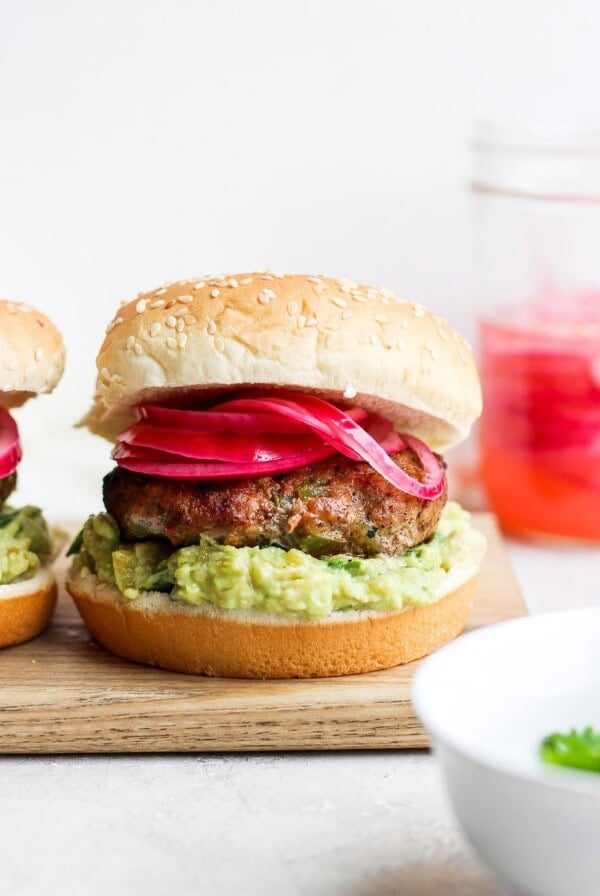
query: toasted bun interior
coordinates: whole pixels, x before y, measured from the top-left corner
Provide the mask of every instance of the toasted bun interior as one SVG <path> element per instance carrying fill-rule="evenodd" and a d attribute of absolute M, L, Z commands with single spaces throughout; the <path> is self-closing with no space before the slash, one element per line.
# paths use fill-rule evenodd
<path fill-rule="evenodd" d="M 49 318 L 27 304 L 0 299 L 0 403 L 6 407 L 20 406 L 27 398 L 40 393 L 50 393 L 55 387 L 63 374 L 65 359 L 65 351 L 61 334 Z"/>
<path fill-rule="evenodd" d="M 472 354 L 464 339 L 445 322 L 418 305 L 398 298 L 386 290 L 322 276 L 284 275 L 266 271 L 222 277 L 205 277 L 171 284 L 143 294 L 120 308 L 111 322 L 97 359 L 98 377 L 94 404 L 83 422 L 93 431 L 112 439 L 131 419 L 129 408 L 140 401 L 163 401 L 199 392 L 231 390 L 251 386 L 284 387 L 317 393 L 337 403 L 356 404 L 393 419 L 398 430 L 411 432 L 436 449 L 445 449 L 465 437 L 481 409 L 480 386 Z"/>
<path fill-rule="evenodd" d="M 7 647 L 21 643 L 37 636 L 46 628 L 52 616 L 57 601 L 57 588 L 55 579 L 50 569 L 42 567 L 31 579 L 6 585 L 0 585 L 0 647 Z"/>
<path fill-rule="evenodd" d="M 125 600 L 116 588 L 102 583 L 93 575 L 82 576 L 72 569 L 67 580 L 67 588 L 92 634 L 102 646 L 122 658 L 178 672 L 231 678 L 282 679 L 340 676 L 385 669 L 421 658 L 458 635 L 466 624 L 475 596 L 478 573 L 475 563 L 451 570 L 437 601 L 428 605 L 408 607 L 398 611 L 339 611 L 322 620 L 293 619 L 247 611 L 222 610 L 208 603 L 198 607 L 170 600 L 168 595 L 155 592 L 133 601 Z"/>

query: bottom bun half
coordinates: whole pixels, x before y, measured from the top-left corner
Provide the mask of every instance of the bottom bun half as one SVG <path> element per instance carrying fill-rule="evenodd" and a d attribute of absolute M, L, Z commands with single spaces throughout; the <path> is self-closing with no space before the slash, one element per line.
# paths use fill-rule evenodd
<path fill-rule="evenodd" d="M 54 576 L 48 568 L 42 567 L 31 579 L 0 586 L 0 648 L 15 645 L 34 638 L 46 628 L 52 616 L 57 601 L 57 588 Z"/>
<path fill-rule="evenodd" d="M 478 574 L 476 566 L 453 569 L 447 577 L 441 598 L 434 603 L 390 611 L 342 611 L 320 620 L 288 618 L 249 611 L 222 610 L 210 604 L 194 606 L 170 600 L 167 595 L 154 592 L 132 601 L 125 600 L 117 589 L 101 582 L 93 575 L 81 576 L 73 570 L 67 579 L 67 588 L 92 634 L 100 644 L 119 657 L 178 672 L 232 678 L 279 679 L 341 676 L 385 669 L 421 658 L 458 635 L 465 626 L 475 597 Z"/>

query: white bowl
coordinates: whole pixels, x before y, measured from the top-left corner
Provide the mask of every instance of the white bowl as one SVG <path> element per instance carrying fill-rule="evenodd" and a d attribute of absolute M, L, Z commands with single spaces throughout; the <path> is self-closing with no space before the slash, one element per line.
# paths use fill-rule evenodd
<path fill-rule="evenodd" d="M 600 774 L 551 766 L 539 760 L 538 748 L 545 734 L 591 725 L 600 730 L 600 607 L 541 615 L 490 626 L 462 636 L 427 659 L 414 677 L 412 696 L 417 713 L 432 735 L 456 815 L 473 845 L 498 874 L 530 896 L 594 896 L 600 895 Z"/>

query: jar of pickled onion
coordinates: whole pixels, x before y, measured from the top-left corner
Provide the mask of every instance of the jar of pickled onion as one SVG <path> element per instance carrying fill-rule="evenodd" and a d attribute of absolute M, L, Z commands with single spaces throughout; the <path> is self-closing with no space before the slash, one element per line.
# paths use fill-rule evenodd
<path fill-rule="evenodd" d="M 548 536 L 600 543 L 600 133 L 532 128 L 518 129 L 484 125 L 479 130 L 475 144 L 475 166 L 472 186 L 474 205 L 475 285 L 477 304 L 478 349 L 485 409 L 479 426 L 479 470 L 490 504 L 506 531 L 525 536 Z"/>

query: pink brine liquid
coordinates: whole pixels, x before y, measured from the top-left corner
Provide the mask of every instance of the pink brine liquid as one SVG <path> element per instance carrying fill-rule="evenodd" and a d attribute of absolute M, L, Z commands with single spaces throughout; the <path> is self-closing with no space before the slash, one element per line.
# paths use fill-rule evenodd
<path fill-rule="evenodd" d="M 600 542 L 600 292 L 567 296 L 547 293 L 542 300 L 517 308 L 507 308 L 493 318 L 480 321 L 480 359 L 484 399 L 484 411 L 480 429 L 481 475 L 493 508 L 506 529 L 519 534 L 537 534 Z"/>

